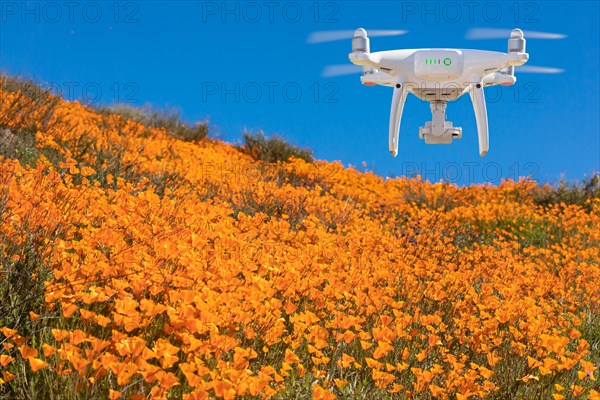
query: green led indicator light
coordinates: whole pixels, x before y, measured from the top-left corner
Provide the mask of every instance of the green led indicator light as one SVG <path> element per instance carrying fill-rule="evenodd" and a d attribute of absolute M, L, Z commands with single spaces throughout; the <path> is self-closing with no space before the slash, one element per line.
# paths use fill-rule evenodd
<path fill-rule="evenodd" d="M 440 59 L 427 59 L 425 60 L 427 65 L 440 65 L 442 64 L 446 66 L 450 66 L 452 63 L 452 59 L 447 57 L 448 58 Z"/>

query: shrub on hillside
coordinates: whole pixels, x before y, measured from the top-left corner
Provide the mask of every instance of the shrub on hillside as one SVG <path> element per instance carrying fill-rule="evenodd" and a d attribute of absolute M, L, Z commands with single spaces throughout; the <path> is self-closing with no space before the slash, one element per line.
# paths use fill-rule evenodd
<path fill-rule="evenodd" d="M 182 121 L 180 113 L 171 109 L 156 109 L 148 105 L 141 107 L 136 107 L 125 104 L 117 104 L 107 107 L 99 107 L 98 112 L 108 114 L 118 114 L 125 118 L 139 122 L 148 127 L 153 128 L 163 128 L 171 135 L 181 140 L 189 142 L 198 142 L 206 138 L 208 134 L 208 124 L 201 122 L 191 125 Z"/>
<path fill-rule="evenodd" d="M 591 203 L 588 201 L 595 198 L 600 198 L 600 174 L 596 173 L 579 183 L 573 183 L 566 181 L 560 181 L 554 188 L 550 185 L 539 186 L 533 195 L 534 202 L 539 205 L 546 206 L 554 204 L 564 203 L 568 205 L 578 205 L 590 211 Z"/>
<path fill-rule="evenodd" d="M 255 134 L 246 131 L 243 136 L 244 140 L 244 145 L 240 146 L 240 150 L 257 160 L 274 163 L 280 161 L 287 162 L 292 157 L 300 158 L 308 162 L 313 162 L 314 158 L 310 149 L 301 149 L 290 144 L 281 138 L 277 137 L 271 137 L 267 138 L 262 132 Z"/>

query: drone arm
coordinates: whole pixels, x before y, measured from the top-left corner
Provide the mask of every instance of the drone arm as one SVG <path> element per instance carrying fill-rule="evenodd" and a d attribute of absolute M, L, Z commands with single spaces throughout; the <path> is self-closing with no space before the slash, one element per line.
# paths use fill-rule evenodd
<path fill-rule="evenodd" d="M 485 99 L 484 95 L 483 86 L 480 82 L 470 84 L 469 92 L 474 108 L 477 126 L 479 143 L 479 148 L 480 156 L 484 157 L 488 151 L 489 147 L 489 138 L 487 114 Z"/>
<path fill-rule="evenodd" d="M 349 59 L 353 64 L 365 67 L 370 67 L 375 69 L 379 69 L 380 57 L 375 54 L 358 51 L 356 51 L 349 54 Z"/>
<path fill-rule="evenodd" d="M 508 86 L 512 85 L 516 82 L 516 78 L 513 74 L 509 73 L 508 69 L 504 70 L 504 69 L 498 72 L 494 72 L 484 76 L 482 80 L 482 86 L 494 85 L 498 84 L 504 86 Z M 511 66 L 506 68 L 512 68 Z"/>
<path fill-rule="evenodd" d="M 407 94 L 406 85 L 402 82 L 397 82 L 394 87 L 393 95 L 390 114 L 389 135 L 389 149 L 394 158 L 398 153 L 398 144 L 400 123 Z"/>

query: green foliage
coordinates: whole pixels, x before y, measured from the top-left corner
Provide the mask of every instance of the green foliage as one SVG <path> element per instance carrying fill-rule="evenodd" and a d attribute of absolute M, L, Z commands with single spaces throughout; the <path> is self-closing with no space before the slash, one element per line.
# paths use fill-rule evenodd
<path fill-rule="evenodd" d="M 37 343 L 41 338 L 49 335 L 49 331 L 46 327 L 45 321 L 56 318 L 56 312 L 47 309 L 44 303 L 45 281 L 51 278 L 51 273 L 44 261 L 45 243 L 50 241 L 57 236 L 57 232 L 49 232 L 39 228 L 31 227 L 25 222 L 26 227 L 18 237 L 0 231 L 0 327 L 6 327 L 17 330 L 21 336 L 32 338 L 32 343 Z M 16 376 L 10 385 L 0 385 L 0 398 L 5 399 L 38 398 L 48 398 L 46 390 L 49 386 L 44 374 L 32 375 L 26 361 L 19 356 L 16 348 L 4 350 L 4 354 L 14 357 L 17 368 L 12 369 Z M 0 219 L 9 220 L 14 217 L 7 205 L 7 194 L 0 193 Z M 31 319 L 30 312 L 45 316 L 37 320 Z M 0 332 L 0 345 L 7 340 Z M 0 177 L 0 182 L 7 177 Z"/>
<path fill-rule="evenodd" d="M 600 198 L 600 174 L 596 173 L 579 184 L 578 182 L 573 183 L 562 180 L 554 187 L 547 184 L 543 186 L 538 187 L 533 196 L 534 202 L 539 205 L 546 207 L 555 204 L 563 203 L 567 205 L 578 205 L 590 211 L 592 207 L 590 200 Z"/>
<path fill-rule="evenodd" d="M 161 128 L 166 129 L 167 133 L 181 140 L 188 142 L 200 142 L 208 136 L 208 126 L 205 122 L 192 125 L 186 123 L 182 121 L 180 113 L 173 109 L 156 109 L 149 105 L 142 107 L 136 107 L 125 104 L 117 104 L 107 107 L 98 107 L 98 111 L 102 114 L 117 114 L 127 119 L 131 119 L 151 128 Z"/>
<path fill-rule="evenodd" d="M 21 244 L 7 238 L 4 234 L 0 234 L 0 262 L 2 266 L 0 284 L 0 326 L 8 326 L 26 334 L 30 331 L 28 311 L 34 311 L 39 312 L 43 303 L 44 288 L 43 283 L 49 273 L 42 261 L 39 248 L 44 236 L 42 232 L 23 232 Z M 8 213 L 0 209 L 1 218 L 6 218 Z"/>
<path fill-rule="evenodd" d="M 497 219 L 486 221 L 480 221 L 476 224 L 462 223 L 453 237 L 453 243 L 460 248 L 473 248 L 474 244 L 481 245 L 493 245 L 496 240 L 511 240 L 515 241 L 525 248 L 531 246 L 539 248 L 548 248 L 557 243 L 561 243 L 564 237 L 567 233 L 558 225 L 545 220 L 537 220 L 525 218 L 518 216 L 505 216 L 499 215 Z M 504 235 L 497 233 L 502 231 Z M 506 235 L 510 235 L 509 239 Z"/>
<path fill-rule="evenodd" d="M 243 136 L 244 140 L 244 145 L 238 148 L 242 151 L 257 160 L 275 163 L 280 161 L 287 162 L 292 157 L 299 158 L 309 162 L 313 162 L 314 158 L 310 149 L 301 149 L 290 144 L 281 138 L 277 137 L 272 137 L 268 138 L 261 132 L 254 134 L 246 131 Z"/>

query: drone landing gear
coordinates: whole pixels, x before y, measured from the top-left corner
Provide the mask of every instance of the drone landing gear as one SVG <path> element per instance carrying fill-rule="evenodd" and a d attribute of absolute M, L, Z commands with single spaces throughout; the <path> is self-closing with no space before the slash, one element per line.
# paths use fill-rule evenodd
<path fill-rule="evenodd" d="M 430 106 L 432 113 L 432 121 L 427 121 L 425 126 L 419 128 L 419 138 L 425 139 L 426 144 L 451 144 L 453 139 L 460 139 L 462 136 L 462 127 L 453 127 L 452 121 L 446 121 L 446 101 L 435 100 L 430 102 Z"/>

